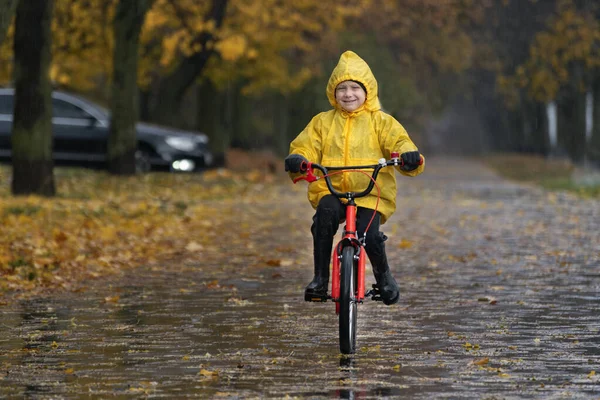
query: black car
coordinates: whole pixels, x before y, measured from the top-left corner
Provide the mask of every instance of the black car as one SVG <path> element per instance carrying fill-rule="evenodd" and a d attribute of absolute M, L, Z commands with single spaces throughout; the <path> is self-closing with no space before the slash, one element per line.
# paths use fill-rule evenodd
<path fill-rule="evenodd" d="M 53 138 L 53 159 L 57 165 L 106 166 L 110 114 L 103 108 L 79 96 L 59 91 L 52 91 L 53 116 L 52 120 Z M 139 172 L 146 172 L 152 170 L 195 171 L 212 165 L 213 157 L 208 146 L 208 137 L 204 134 L 167 128 L 139 122 L 136 126 L 138 145 L 136 153 L 136 165 Z M 14 88 L 0 89 L 0 160 L 11 160 L 11 138 L 14 98 Z"/>

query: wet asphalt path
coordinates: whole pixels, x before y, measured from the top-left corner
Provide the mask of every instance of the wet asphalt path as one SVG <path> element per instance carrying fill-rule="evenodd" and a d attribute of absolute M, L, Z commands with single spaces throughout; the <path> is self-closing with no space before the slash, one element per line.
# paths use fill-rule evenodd
<path fill-rule="evenodd" d="M 400 209 L 386 225 L 388 256 L 402 291 L 401 303 L 390 308 L 370 300 L 359 306 L 358 353 L 352 358 L 339 357 L 334 303 L 318 304 L 302 302 L 303 287 L 310 280 L 312 268 L 309 228 L 312 211 L 306 202 L 303 188 L 287 184 L 265 188 L 274 201 L 257 204 L 250 193 L 234 203 L 222 202 L 216 205 L 236 218 L 236 228 L 215 233 L 215 247 L 207 247 L 204 263 L 181 262 L 142 268 L 88 283 L 84 291 L 26 300 L 0 307 L 0 398 L 287 398 L 475 398 L 479 399 L 600 398 L 600 228 L 600 202 L 506 182 L 478 165 L 447 160 L 431 160 L 423 177 L 400 179 Z"/>

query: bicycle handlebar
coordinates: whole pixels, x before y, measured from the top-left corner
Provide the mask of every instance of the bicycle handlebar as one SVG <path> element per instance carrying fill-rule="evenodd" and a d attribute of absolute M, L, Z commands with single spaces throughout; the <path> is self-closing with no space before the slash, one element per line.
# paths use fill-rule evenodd
<path fill-rule="evenodd" d="M 381 169 L 390 166 L 398 166 L 402 167 L 405 163 L 398 155 L 398 153 L 391 153 L 392 158 L 390 160 L 380 159 L 377 164 L 359 166 L 325 167 L 315 163 L 308 162 L 303 162 L 301 165 L 301 171 L 307 174 L 294 179 L 293 182 L 296 183 L 301 180 L 305 180 L 310 183 L 318 180 L 322 178 L 314 174 L 314 169 L 318 169 L 322 172 L 327 184 L 329 191 L 335 196 L 339 198 L 357 198 L 366 196 L 371 192 L 375 184 L 377 176 Z M 335 190 L 331 182 L 329 171 L 358 170 L 363 169 L 374 169 L 368 187 L 363 191 L 358 193 L 352 192 L 342 193 Z M 423 159 L 421 155 L 419 165 L 423 165 Z"/>

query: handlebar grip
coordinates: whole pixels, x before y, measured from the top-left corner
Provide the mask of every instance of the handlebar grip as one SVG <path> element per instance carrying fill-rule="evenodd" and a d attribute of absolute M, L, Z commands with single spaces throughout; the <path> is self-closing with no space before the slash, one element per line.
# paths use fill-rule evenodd
<path fill-rule="evenodd" d="M 424 159 L 422 155 L 420 155 L 419 161 L 415 164 L 418 165 L 423 165 L 424 161 Z M 400 166 L 409 165 L 402 159 L 400 159 Z"/>
<path fill-rule="evenodd" d="M 398 160 L 400 166 L 403 166 L 407 164 L 404 160 L 405 159 L 401 158 L 398 152 L 391 152 L 391 159 L 394 160 Z M 419 154 L 419 161 L 415 164 L 418 165 L 423 165 L 424 161 L 423 155 Z M 392 164 L 395 165 L 399 165 L 397 164 Z"/>

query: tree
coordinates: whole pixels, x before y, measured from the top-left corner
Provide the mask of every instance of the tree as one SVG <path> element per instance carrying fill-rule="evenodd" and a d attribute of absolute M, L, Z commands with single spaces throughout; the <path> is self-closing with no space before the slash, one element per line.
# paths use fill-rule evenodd
<path fill-rule="evenodd" d="M 523 91 L 529 99 L 544 103 L 555 101 L 557 105 L 558 139 L 559 150 L 566 152 L 573 161 L 582 162 L 589 148 L 586 143 L 586 91 L 593 91 L 594 77 L 600 66 L 600 25 L 593 13 L 581 8 L 580 2 L 569 0 L 561 0 L 557 2 L 555 15 L 549 19 L 545 27 L 536 33 L 528 49 L 528 57 L 515 67 L 512 76 L 500 78 L 503 91 Z M 594 10 L 598 12 L 598 5 L 593 4 Z"/>
<path fill-rule="evenodd" d="M 52 63 L 50 69 L 50 74 L 53 84 L 57 87 L 61 87 L 80 92 L 88 91 L 100 88 L 103 95 L 107 92 L 106 88 L 112 65 L 112 30 L 110 29 L 116 1 L 112 0 L 55 0 L 52 12 Z M 13 73 L 13 51 L 8 42 L 12 43 L 13 29 L 9 29 L 4 43 L 0 43 L 0 84 L 11 82 Z"/>
<path fill-rule="evenodd" d="M 113 48 L 114 36 L 113 21 L 117 0 L 55 0 L 52 28 L 53 42 L 52 50 L 53 60 L 51 71 L 51 78 L 56 86 L 79 92 L 97 91 L 98 95 L 104 98 L 108 97 L 110 87 L 109 82 L 113 64 Z"/>
<path fill-rule="evenodd" d="M 184 95 L 204 69 L 209 59 L 215 52 L 216 32 L 221 26 L 225 17 L 228 0 L 210 0 L 210 8 L 206 9 L 203 4 L 182 0 L 162 0 L 157 3 L 157 9 L 154 13 L 161 13 L 159 20 L 158 26 L 151 24 L 153 30 L 165 24 L 168 30 L 173 31 L 172 25 L 173 21 L 178 25 L 178 29 L 164 40 L 166 48 L 165 53 L 161 56 L 163 64 L 175 63 L 165 77 L 158 82 L 157 98 L 159 103 L 152 111 L 153 119 L 165 124 L 176 124 L 180 117 L 179 112 Z M 170 13 L 171 19 L 166 21 L 162 15 L 166 7 Z M 180 59 L 178 51 L 179 46 L 185 47 L 184 57 Z M 169 54 L 179 61 L 172 60 L 163 61 Z M 163 44 L 161 40 L 159 44 L 162 48 Z M 143 108 L 147 110 L 147 105 Z"/>
<path fill-rule="evenodd" d="M 592 126 L 592 136 L 589 143 L 588 154 L 590 160 L 600 168 L 600 74 L 597 74 L 592 84 L 593 104 L 593 109 L 592 113 L 593 117 Z"/>
<path fill-rule="evenodd" d="M 270 90 L 285 93 L 300 89 L 317 70 L 319 55 L 330 49 L 327 42 L 331 33 L 340 29 L 347 17 L 359 13 L 370 0 L 351 0 L 341 3 L 330 0 L 310 0 L 298 2 L 275 0 L 214 0 L 210 2 L 200 2 L 189 0 L 158 0 L 150 13 L 143 34 L 144 61 L 143 76 L 159 76 L 157 87 L 147 86 L 150 92 L 147 116 L 160 123 L 181 124 L 180 110 L 185 106 L 184 97 L 200 77 L 210 79 L 219 91 L 227 91 L 241 83 L 241 95 L 246 96 L 252 94 L 257 95 Z"/>
<path fill-rule="evenodd" d="M 16 195 L 34 194 L 53 196 L 55 192 L 52 152 L 52 110 L 51 93 L 52 89 L 49 74 L 51 59 L 51 20 L 53 1 L 19 0 L 16 12 L 14 43 L 15 66 L 14 70 L 15 84 L 15 105 L 12 136 L 12 160 L 13 170 L 12 193 Z"/>
<path fill-rule="evenodd" d="M 114 174 L 127 175 L 134 174 L 136 170 L 135 156 L 137 145 L 135 127 L 139 115 L 137 77 L 138 63 L 139 37 L 146 14 L 154 0 L 122 0 L 118 3 L 114 19 L 114 44 L 113 69 L 111 97 L 111 120 L 108 145 L 108 157 L 109 171 Z"/>
<path fill-rule="evenodd" d="M 2 43 L 4 39 L 10 23 L 14 14 L 17 4 L 17 0 L 0 0 L 0 43 Z"/>
<path fill-rule="evenodd" d="M 547 154 L 549 150 L 549 139 L 545 108 L 545 103 L 530 97 L 522 87 L 518 85 L 514 75 L 517 68 L 525 62 L 529 56 L 530 46 L 536 34 L 547 27 L 547 20 L 555 11 L 554 0 L 541 1 L 529 0 L 508 0 L 503 2 L 497 1 L 493 2 L 482 23 L 472 29 L 471 34 L 476 43 L 475 59 L 479 61 L 483 59 L 484 63 L 479 62 L 476 68 L 468 75 L 473 78 L 471 94 L 475 107 L 485 123 L 492 149 L 496 151 L 520 151 Z"/>

